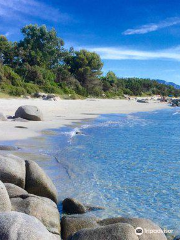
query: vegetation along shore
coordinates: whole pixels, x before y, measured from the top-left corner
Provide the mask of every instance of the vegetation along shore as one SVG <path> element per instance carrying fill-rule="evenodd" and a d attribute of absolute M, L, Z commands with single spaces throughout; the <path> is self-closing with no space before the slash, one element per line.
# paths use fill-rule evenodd
<path fill-rule="evenodd" d="M 159 94 L 165 96 L 171 95 L 176 96 L 180 96 L 180 90 L 168 85 L 162 84 L 155 80 L 132 78 L 118 78 L 113 71 L 109 71 L 105 76 L 102 71 L 103 63 L 100 57 L 97 53 L 88 51 L 84 49 L 75 51 L 73 47 L 66 49 L 64 41 L 60 38 L 59 38 L 55 29 L 48 30 L 45 25 L 41 26 L 35 25 L 28 25 L 21 29 L 23 35 L 23 39 L 17 42 L 11 42 L 4 36 L 0 36 L 0 91 L 15 96 L 28 95 L 43 91 L 43 92 L 54 93 L 67 97 L 74 98 L 80 98 L 90 96 L 109 98 L 116 97 L 122 98 L 125 94 L 137 96 Z"/>

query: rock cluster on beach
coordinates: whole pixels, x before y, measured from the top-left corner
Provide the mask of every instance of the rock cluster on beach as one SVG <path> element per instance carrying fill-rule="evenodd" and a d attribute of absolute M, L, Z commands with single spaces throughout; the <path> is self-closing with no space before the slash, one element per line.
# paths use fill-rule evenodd
<path fill-rule="evenodd" d="M 9 116 L 8 118 L 2 113 L 0 113 L 0 121 L 7 121 L 8 119 L 19 122 L 37 121 L 43 121 L 43 115 L 41 111 L 36 106 L 28 105 L 23 105 L 25 106 L 20 106 L 16 111 L 14 116 Z"/>
<path fill-rule="evenodd" d="M 54 94 L 49 94 L 38 92 L 39 93 L 35 93 L 33 96 L 33 97 L 38 98 L 45 100 L 53 101 L 57 101 L 61 98 L 58 97 Z"/>
<path fill-rule="evenodd" d="M 57 194 L 56 189 L 51 180 L 35 162 L 31 161 L 26 161 L 20 158 L 10 154 L 1 154 L 0 157 L 0 240 L 23 240 L 27 239 L 38 240 L 52 240 L 61 239 L 60 215 L 57 206 Z"/>
<path fill-rule="evenodd" d="M 74 199 L 67 198 L 62 203 L 64 212 L 68 213 L 70 215 L 64 215 L 60 221 L 60 215 L 57 206 L 57 192 L 55 187 L 51 180 L 39 166 L 38 164 L 32 161 L 22 159 L 10 154 L 1 154 L 0 157 L 0 240 L 56 240 L 60 239 L 69 240 L 166 240 L 166 236 L 162 233 L 160 228 L 151 221 L 146 219 L 130 218 L 123 218 L 99 219 L 95 217 L 89 217 L 82 215 L 88 211 L 102 208 L 86 206 Z M 148 233 L 144 232 L 141 236 L 136 234 L 135 229 L 140 227 L 143 229 L 156 231 L 156 233 Z"/>

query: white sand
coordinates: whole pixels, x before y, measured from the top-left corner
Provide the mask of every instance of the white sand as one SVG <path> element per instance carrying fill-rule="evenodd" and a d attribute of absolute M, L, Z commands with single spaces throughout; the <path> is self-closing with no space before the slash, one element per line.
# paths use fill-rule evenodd
<path fill-rule="evenodd" d="M 13 140 L 25 139 L 30 137 L 34 137 L 40 135 L 42 130 L 49 129 L 58 128 L 62 126 L 71 124 L 73 122 L 78 122 L 82 119 L 91 118 L 96 118 L 99 114 L 118 113 L 130 113 L 144 111 L 149 111 L 167 108 L 169 106 L 165 103 L 157 103 L 153 102 L 149 103 L 138 103 L 134 101 L 120 100 L 110 100 L 106 99 L 102 100 L 97 99 L 95 100 L 91 99 L 83 100 L 60 100 L 55 102 L 47 101 L 36 99 L 0 99 L 0 113 L 4 113 L 6 115 L 14 116 L 15 112 L 19 106 L 24 105 L 34 105 L 38 107 L 43 113 L 44 117 L 44 121 L 40 122 L 15 122 L 11 120 L 4 122 L 0 121 L 0 141 Z M 15 128 L 15 126 L 23 126 L 29 129 L 23 129 Z"/>

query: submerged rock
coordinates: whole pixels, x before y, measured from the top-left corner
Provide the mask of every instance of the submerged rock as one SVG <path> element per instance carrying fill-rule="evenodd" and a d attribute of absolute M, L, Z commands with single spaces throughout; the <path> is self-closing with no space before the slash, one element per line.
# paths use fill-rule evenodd
<path fill-rule="evenodd" d="M 39 166 L 38 164 L 32 161 L 28 160 L 26 160 L 26 185 L 25 189 L 29 192 L 28 193 L 34 194 L 38 196 L 46 197 L 52 200 L 56 203 L 57 203 L 57 192 L 56 188 L 51 180 L 46 174 Z"/>
<path fill-rule="evenodd" d="M 22 106 L 18 108 L 15 114 L 15 118 L 21 118 L 33 121 L 41 121 L 43 120 L 43 116 L 40 110 L 35 106 L 25 105 L 26 106 Z"/>

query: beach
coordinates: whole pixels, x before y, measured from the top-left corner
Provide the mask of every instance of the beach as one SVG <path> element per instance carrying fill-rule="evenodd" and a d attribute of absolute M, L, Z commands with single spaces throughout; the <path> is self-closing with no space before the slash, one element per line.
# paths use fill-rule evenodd
<path fill-rule="evenodd" d="M 43 130 L 48 129 L 54 129 L 74 123 L 81 121 L 83 119 L 92 119 L 96 117 L 101 114 L 123 113 L 125 114 L 137 112 L 144 112 L 158 110 L 162 109 L 169 108 L 168 104 L 164 103 L 156 102 L 152 101 L 148 103 L 139 103 L 133 100 L 128 101 L 128 100 L 99 99 L 72 100 L 47 101 L 40 99 L 23 99 L 19 98 L 17 99 L 0 99 L 0 112 L 7 116 L 13 117 L 18 107 L 25 105 L 30 105 L 37 106 L 43 114 L 43 121 L 39 122 L 35 122 L 31 121 L 26 122 L 9 120 L 0 122 L 0 141 L 6 141 L 26 139 L 31 137 L 35 137 L 40 135 Z M 16 128 L 20 126 L 26 128 Z"/>

